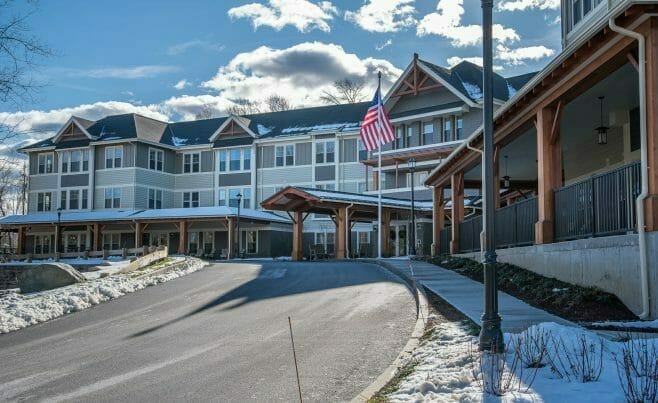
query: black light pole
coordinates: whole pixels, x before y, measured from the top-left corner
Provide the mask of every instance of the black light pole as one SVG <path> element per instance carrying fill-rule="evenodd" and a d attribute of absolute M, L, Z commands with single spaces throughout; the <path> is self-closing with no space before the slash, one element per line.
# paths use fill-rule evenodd
<path fill-rule="evenodd" d="M 411 210 L 412 226 L 411 230 L 410 237 L 411 244 L 409 250 L 409 256 L 416 256 L 416 243 L 415 234 L 416 230 L 415 215 L 415 206 L 414 183 L 414 172 L 416 164 L 416 160 L 412 157 L 407 161 L 410 172 L 411 180 Z"/>
<path fill-rule="evenodd" d="M 56 250 L 56 255 L 57 259 L 59 259 L 59 255 L 61 251 L 60 247 L 61 241 L 61 215 L 62 209 L 60 206 L 57 210 L 58 221 L 57 228 Z"/>
<path fill-rule="evenodd" d="M 498 313 L 498 298 L 496 286 L 497 279 L 496 268 L 496 258 L 494 232 L 494 155 L 493 144 L 493 75 L 492 22 L 493 0 L 481 0 L 483 15 L 483 130 L 484 144 L 482 169 L 483 177 L 484 202 L 483 217 L 485 240 L 485 249 L 483 261 L 484 279 L 484 312 L 481 319 L 481 330 L 479 338 L 479 349 L 499 353 L 504 347 L 501 326 L 501 318 Z"/>
<path fill-rule="evenodd" d="M 238 193 L 237 197 L 238 203 L 237 224 L 237 232 L 238 240 L 237 244 L 238 246 L 238 250 L 236 256 L 241 259 L 241 244 L 240 223 L 240 218 L 241 206 L 242 194 Z"/>

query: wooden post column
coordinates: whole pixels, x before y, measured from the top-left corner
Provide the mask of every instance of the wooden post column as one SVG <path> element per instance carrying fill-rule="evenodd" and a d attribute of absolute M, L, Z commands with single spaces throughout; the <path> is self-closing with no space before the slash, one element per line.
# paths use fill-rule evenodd
<path fill-rule="evenodd" d="M 235 238 L 236 238 L 235 234 L 236 230 L 236 222 L 234 218 L 228 218 L 228 247 L 227 258 L 229 259 L 233 258 L 235 251 L 235 247 L 237 243 Z"/>
<path fill-rule="evenodd" d="M 92 249 L 95 251 L 99 251 L 101 247 L 101 238 L 100 223 L 94 223 L 93 226 L 93 240 Z M 57 241 L 57 236 L 56 238 L 56 243 Z"/>
<path fill-rule="evenodd" d="M 460 171 L 452 175 L 451 180 L 451 188 L 452 196 L 451 194 L 452 208 L 452 238 L 450 244 L 450 253 L 455 254 L 459 252 L 459 224 L 464 218 L 464 172 Z"/>
<path fill-rule="evenodd" d="M 389 257 L 391 253 L 390 252 L 390 226 L 391 214 L 390 210 L 382 209 L 381 228 L 381 233 L 382 257 Z"/>
<path fill-rule="evenodd" d="M 645 202 L 645 225 L 646 231 L 658 231 L 658 76 L 658 18 L 654 17 L 649 22 L 649 28 L 646 35 L 646 103 L 647 109 L 646 113 L 647 127 L 647 157 L 649 194 Z"/>
<path fill-rule="evenodd" d="M 347 207 L 341 207 L 336 210 L 335 219 L 335 224 L 336 230 L 335 234 L 336 244 L 336 259 L 346 259 L 346 245 L 347 211 Z"/>
<path fill-rule="evenodd" d="M 559 118 L 555 107 L 546 107 L 538 110 L 536 123 L 537 135 L 538 179 L 538 221 L 535 225 L 535 244 L 551 243 L 554 239 L 554 189 L 562 186 L 562 158 L 559 135 Z"/>
<path fill-rule="evenodd" d="M 379 189 L 379 171 L 375 171 L 373 167 L 373 181 L 372 188 L 374 191 L 378 191 Z"/>
<path fill-rule="evenodd" d="M 26 238 L 26 233 L 27 228 L 24 226 L 19 226 L 18 229 L 16 254 L 25 254 Z"/>
<path fill-rule="evenodd" d="M 187 251 L 188 237 L 188 225 L 187 221 L 180 221 L 179 226 L 179 248 L 178 253 L 181 254 L 185 255 Z"/>
<path fill-rule="evenodd" d="M 295 211 L 293 217 L 293 240 L 291 258 L 294 261 L 301 261 L 303 258 L 303 221 L 304 223 L 303 212 Z"/>
<path fill-rule="evenodd" d="M 143 224 L 140 222 L 135 222 L 135 248 L 139 248 L 142 246 L 143 230 Z"/>
<path fill-rule="evenodd" d="M 440 236 L 444 226 L 445 215 L 444 196 L 443 186 L 435 186 L 433 189 L 433 216 L 432 214 L 433 222 L 433 241 L 431 249 L 431 255 L 436 256 L 440 255 Z"/>

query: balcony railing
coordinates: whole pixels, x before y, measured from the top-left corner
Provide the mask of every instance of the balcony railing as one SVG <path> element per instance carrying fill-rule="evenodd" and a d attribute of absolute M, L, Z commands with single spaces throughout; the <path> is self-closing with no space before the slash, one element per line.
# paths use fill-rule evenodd
<path fill-rule="evenodd" d="M 537 196 L 533 197 L 523 200 L 502 208 L 497 209 L 495 213 L 495 230 L 496 236 L 495 240 L 497 248 L 531 245 L 535 242 L 534 229 L 537 218 Z"/>
<path fill-rule="evenodd" d="M 440 231 L 440 237 L 439 250 L 440 254 L 449 254 L 450 250 L 450 246 L 449 246 L 451 239 L 452 228 L 449 226 L 444 228 Z"/>
<path fill-rule="evenodd" d="M 469 218 L 459 223 L 459 248 L 461 252 L 472 252 L 480 250 L 480 234 L 482 230 L 482 215 Z"/>
<path fill-rule="evenodd" d="M 559 241 L 627 233 L 635 230 L 636 214 L 635 200 L 641 190 L 639 161 L 608 172 L 596 175 L 584 180 L 555 190 L 555 239 Z"/>

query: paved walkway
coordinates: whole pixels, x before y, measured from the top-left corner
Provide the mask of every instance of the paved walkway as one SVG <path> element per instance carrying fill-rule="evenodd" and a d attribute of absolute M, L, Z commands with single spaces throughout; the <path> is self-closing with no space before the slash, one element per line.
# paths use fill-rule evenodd
<path fill-rule="evenodd" d="M 416 281 L 437 294 L 476 323 L 480 323 L 483 310 L 483 284 L 450 270 L 428 263 L 420 261 L 412 261 L 412 267 Z M 499 311 L 502 318 L 502 327 L 504 332 L 518 333 L 530 326 L 542 322 L 553 322 L 566 325 L 577 326 L 576 324 L 529 305 L 522 301 L 503 292 L 499 292 Z M 411 277 L 411 272 L 408 260 L 394 259 L 382 259 L 382 262 L 407 276 Z"/>

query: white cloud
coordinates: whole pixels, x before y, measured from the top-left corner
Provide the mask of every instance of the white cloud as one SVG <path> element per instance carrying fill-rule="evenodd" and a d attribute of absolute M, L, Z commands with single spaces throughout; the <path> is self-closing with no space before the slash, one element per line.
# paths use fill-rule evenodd
<path fill-rule="evenodd" d="M 268 6 L 258 3 L 252 3 L 229 9 L 228 14 L 230 18 L 246 18 L 251 20 L 255 30 L 261 26 L 269 26 L 278 31 L 282 30 L 285 26 L 290 25 L 296 28 L 301 32 L 307 32 L 314 29 L 318 29 L 325 32 L 330 32 L 330 27 L 328 23 L 338 11 L 336 7 L 329 1 L 323 1 L 316 3 L 306 0 L 268 0 Z"/>
<path fill-rule="evenodd" d="M 169 55 L 174 56 L 182 54 L 192 49 L 200 49 L 208 51 L 216 52 L 220 52 L 225 49 L 226 46 L 215 43 L 209 41 L 201 40 L 197 39 L 173 45 L 166 49 L 166 53 Z"/>
<path fill-rule="evenodd" d="M 383 43 L 379 45 L 376 45 L 375 48 L 377 51 L 381 51 L 385 48 L 393 44 L 392 39 L 388 39 Z"/>
<path fill-rule="evenodd" d="M 372 32 L 396 32 L 402 29 L 410 26 L 416 23 L 414 16 L 416 10 L 412 4 L 415 0 L 369 0 L 355 12 L 349 11 L 345 12 L 345 19 L 353 22 L 364 30 Z"/>
<path fill-rule="evenodd" d="M 107 101 L 45 111 L 36 110 L 15 112 L 0 112 L 0 124 L 8 126 L 24 135 L 15 138 L 16 141 L 25 144 L 41 140 L 53 135 L 71 116 L 78 116 L 92 121 L 110 115 L 129 113 L 136 113 L 156 119 L 165 121 L 169 120 L 169 116 L 161 112 L 159 105 L 139 106 L 127 102 Z"/>
<path fill-rule="evenodd" d="M 187 87 L 193 85 L 189 81 L 185 79 L 182 79 L 177 82 L 177 83 L 173 85 L 173 89 L 174 88 L 178 90 L 182 90 Z"/>
<path fill-rule="evenodd" d="M 389 87 L 402 71 L 386 60 L 370 58 L 362 59 L 352 53 L 348 53 L 339 45 L 316 42 L 304 42 L 286 49 L 274 49 L 263 46 L 249 52 L 238 54 L 226 65 L 221 67 L 215 76 L 202 84 L 203 87 L 215 90 L 225 99 L 247 98 L 253 100 L 260 100 L 272 94 L 283 94 L 294 104 L 307 106 L 320 104 L 321 91 L 329 88 L 334 81 L 345 78 L 365 81 L 364 95 L 369 98 L 376 85 L 376 72 L 381 70 L 383 87 Z"/>
<path fill-rule="evenodd" d="M 444 37 L 450 40 L 452 45 L 456 47 L 463 47 L 476 45 L 481 42 L 482 34 L 482 29 L 480 25 L 462 25 L 462 17 L 464 13 L 463 0 L 440 0 L 437 5 L 437 12 L 431 13 L 424 16 L 417 27 L 417 35 L 421 37 L 432 34 Z M 505 43 L 518 41 L 520 38 L 514 29 L 505 27 L 499 24 L 493 24 L 493 36 L 497 41 Z"/>
<path fill-rule="evenodd" d="M 514 48 L 509 48 L 500 44 L 496 46 L 495 58 L 513 65 L 523 64 L 527 60 L 538 60 L 555 55 L 555 50 L 546 47 L 542 45 Z"/>
<path fill-rule="evenodd" d="M 171 115 L 177 115 L 183 120 L 194 120 L 197 114 L 203 109 L 208 107 L 212 110 L 216 116 L 226 115 L 225 112 L 233 103 L 222 96 L 204 94 L 202 95 L 185 95 L 178 97 L 172 97 L 164 101 L 161 106 L 162 110 Z"/>
<path fill-rule="evenodd" d="M 499 10 L 510 11 L 522 11 L 531 9 L 548 10 L 558 10 L 560 7 L 560 0 L 503 0 L 499 2 L 497 7 Z"/>
<path fill-rule="evenodd" d="M 75 77 L 104 78 L 134 79 L 147 78 L 166 73 L 174 72 L 178 70 L 178 67 L 166 65 L 142 65 L 144 66 L 124 67 L 110 67 L 91 69 L 75 69 L 71 68 L 57 69 L 67 75 Z"/>

